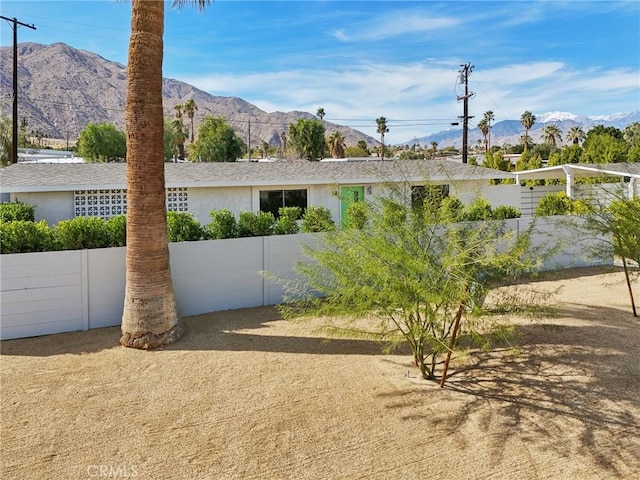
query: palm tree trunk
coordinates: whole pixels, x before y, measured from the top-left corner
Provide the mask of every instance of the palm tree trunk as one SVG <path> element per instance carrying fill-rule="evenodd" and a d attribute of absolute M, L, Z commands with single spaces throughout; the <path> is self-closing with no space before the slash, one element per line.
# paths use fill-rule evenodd
<path fill-rule="evenodd" d="M 124 346 L 147 349 L 173 342 L 181 336 L 182 329 L 176 305 L 170 271 L 166 218 L 163 145 L 162 72 L 164 8 L 164 0 L 132 0 L 132 14 L 127 77 L 127 93 L 125 109 L 127 144 L 127 235 L 125 300 L 122 321 L 122 336 L 119 342 Z"/>

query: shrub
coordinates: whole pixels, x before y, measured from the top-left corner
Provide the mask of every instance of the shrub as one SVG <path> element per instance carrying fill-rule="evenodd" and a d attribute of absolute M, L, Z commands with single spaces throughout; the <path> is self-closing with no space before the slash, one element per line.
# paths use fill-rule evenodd
<path fill-rule="evenodd" d="M 169 211 L 167 214 L 167 233 L 169 242 L 196 241 L 202 239 L 204 234 L 203 228 L 196 218 L 190 212 L 177 212 Z"/>
<path fill-rule="evenodd" d="M 237 236 L 238 230 L 238 226 L 235 217 L 231 211 L 227 209 L 219 209 L 208 212 L 212 220 L 207 226 L 207 233 L 210 238 L 215 239 L 233 238 Z"/>
<path fill-rule="evenodd" d="M 44 220 L 36 223 L 30 221 L 20 220 L 13 221 L 4 221 L 0 222 L 0 253 L 4 254 L 38 252 L 56 250 L 54 235 L 53 231 Z"/>
<path fill-rule="evenodd" d="M 490 220 L 493 218 L 493 214 L 492 209 L 487 199 L 482 198 L 478 198 L 467 206 L 462 216 L 462 220 L 469 221 L 473 221 Z"/>
<path fill-rule="evenodd" d="M 276 235 L 291 234 L 295 234 L 299 232 L 299 227 L 297 221 L 301 217 L 302 209 L 299 207 L 282 207 L 278 209 L 279 217 L 274 226 L 274 232 Z"/>
<path fill-rule="evenodd" d="M 493 210 L 492 218 L 496 220 L 501 220 L 515 218 L 521 218 L 521 211 L 517 208 L 512 206 L 506 205 L 500 205 Z"/>
<path fill-rule="evenodd" d="M 4 222 L 17 221 L 15 220 L 35 222 L 35 206 L 19 202 L 15 202 L 13 203 L 0 203 L 0 221 Z"/>
<path fill-rule="evenodd" d="M 368 217 L 368 208 L 365 202 L 352 202 L 348 207 L 346 211 L 346 217 L 345 228 L 364 229 L 367 223 Z"/>
<path fill-rule="evenodd" d="M 126 245 L 126 215 L 120 215 L 109 218 L 106 222 L 106 226 L 110 236 L 111 240 L 110 242 L 112 247 L 121 247 Z"/>
<path fill-rule="evenodd" d="M 257 213 L 251 212 L 241 212 L 239 218 L 238 227 L 239 237 L 260 236 L 267 236 L 272 234 L 275 222 L 275 218 L 271 212 L 263 212 L 261 211 Z"/>
<path fill-rule="evenodd" d="M 543 197 L 537 205 L 535 214 L 538 216 L 565 215 L 571 212 L 572 208 L 571 201 L 567 196 L 565 192 L 560 192 L 556 193 L 549 193 Z"/>
<path fill-rule="evenodd" d="M 306 210 L 301 223 L 301 231 L 307 233 L 316 232 L 331 231 L 335 229 L 335 225 L 331 217 L 331 213 L 328 208 L 321 206 L 309 206 Z"/>
<path fill-rule="evenodd" d="M 54 229 L 54 236 L 59 249 L 64 250 L 92 249 L 93 248 L 106 248 L 111 246 L 111 234 L 106 222 L 101 217 L 76 217 L 76 218 L 59 222 Z"/>
<path fill-rule="evenodd" d="M 464 204 L 456 197 L 451 196 L 443 199 L 438 213 L 439 213 L 441 219 L 446 222 L 455 222 L 459 221 L 462 217 L 464 212 Z"/>

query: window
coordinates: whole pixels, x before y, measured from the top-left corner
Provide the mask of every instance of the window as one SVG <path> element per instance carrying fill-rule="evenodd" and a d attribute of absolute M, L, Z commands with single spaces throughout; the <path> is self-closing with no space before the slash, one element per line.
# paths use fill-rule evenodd
<path fill-rule="evenodd" d="M 444 184 L 442 185 L 415 185 L 411 187 L 411 204 L 413 208 L 421 208 L 426 200 L 430 199 L 439 205 L 443 199 L 449 196 L 449 184 Z"/>
<path fill-rule="evenodd" d="M 307 206 L 307 189 L 297 189 L 295 190 L 268 190 L 260 191 L 260 211 L 267 212 L 271 212 L 275 218 L 278 218 L 278 210 L 282 207 L 300 207 L 303 214 Z"/>

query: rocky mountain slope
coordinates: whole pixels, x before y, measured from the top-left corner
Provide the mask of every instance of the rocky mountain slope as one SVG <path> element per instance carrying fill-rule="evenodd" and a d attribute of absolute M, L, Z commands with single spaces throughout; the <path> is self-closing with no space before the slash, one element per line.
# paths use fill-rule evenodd
<path fill-rule="evenodd" d="M 123 130 L 126 80 L 126 67 L 120 63 L 109 61 L 92 52 L 76 49 L 62 43 L 47 45 L 31 43 L 20 43 L 18 49 L 19 120 L 26 119 L 29 131 L 41 131 L 46 137 L 64 139 L 68 138 L 75 139 L 88 123 L 111 122 Z M 194 120 L 196 132 L 200 121 L 207 115 L 224 117 L 233 127 L 238 135 L 246 141 L 249 122 L 251 125 L 251 146 L 260 146 L 263 141 L 277 146 L 280 142 L 279 134 L 300 118 L 316 118 L 311 113 L 295 111 L 291 112 L 266 112 L 240 98 L 213 96 L 186 83 L 165 78 L 163 82 L 163 104 L 166 116 L 174 119 L 174 106 L 193 98 L 198 108 Z M 2 100 L 0 107 L 3 115 L 10 115 L 12 90 L 12 47 L 1 47 L 0 52 L 0 92 Z M 377 140 L 352 128 L 325 122 L 325 127 L 328 135 L 337 130 L 345 136 L 347 145 L 354 145 L 362 139 L 370 146 L 376 145 Z M 190 125 L 189 119 L 185 119 L 185 124 Z"/>

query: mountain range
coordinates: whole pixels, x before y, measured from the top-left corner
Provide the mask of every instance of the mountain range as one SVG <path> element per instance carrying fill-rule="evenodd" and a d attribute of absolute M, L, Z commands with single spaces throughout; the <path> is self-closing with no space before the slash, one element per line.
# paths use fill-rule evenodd
<path fill-rule="evenodd" d="M 47 45 L 32 43 L 20 43 L 18 49 L 19 118 L 27 120 L 27 131 L 41 131 L 45 137 L 74 140 L 89 123 L 112 123 L 124 130 L 124 111 L 126 88 L 126 67 L 118 62 L 110 61 L 92 52 L 76 49 L 63 43 Z M 234 129 L 237 135 L 246 140 L 251 123 L 251 146 L 258 146 L 265 142 L 275 146 L 280 144 L 280 133 L 288 129 L 288 125 L 302 118 L 318 118 L 311 113 L 298 111 L 282 112 L 266 112 L 240 98 L 215 96 L 179 80 L 164 78 L 163 83 L 163 104 L 165 116 L 173 118 L 175 113 L 174 106 L 193 98 L 198 108 L 194 120 L 195 131 L 205 115 L 222 116 Z M 640 111 L 604 116 L 581 117 L 567 112 L 551 112 L 538 115 L 530 134 L 534 142 L 541 142 L 543 125 L 553 123 L 561 129 L 564 138 L 571 127 L 579 126 L 586 132 L 595 125 L 613 126 L 621 129 L 631 123 L 640 121 Z M 0 47 L 0 92 L 2 100 L 0 107 L 2 115 L 10 115 L 12 92 L 12 47 Z M 524 130 L 519 120 L 503 120 L 491 126 L 491 145 L 518 144 Z M 462 133 L 460 128 L 446 130 L 404 142 L 407 146 L 416 143 L 430 148 L 432 142 L 437 142 L 440 147 L 453 146 L 460 149 L 462 142 Z M 344 135 L 346 144 L 351 146 L 362 140 L 371 147 L 379 143 L 377 139 L 352 128 L 329 122 L 324 122 L 327 134 L 339 131 Z M 475 145 L 483 138 L 478 128 L 469 128 L 468 145 Z M 190 128 L 190 120 L 185 118 L 185 124 Z M 477 114 L 471 125 L 481 117 Z"/>
<path fill-rule="evenodd" d="M 19 120 L 26 119 L 28 131 L 41 131 L 47 138 L 75 139 L 88 124 L 109 122 L 124 130 L 124 112 L 126 89 L 126 67 L 120 63 L 107 60 L 92 52 L 76 49 L 63 43 L 47 45 L 32 43 L 19 43 L 18 50 Z M 274 145 L 280 145 L 280 133 L 288 129 L 288 125 L 302 118 L 318 118 L 311 113 L 298 111 L 268 113 L 240 98 L 215 96 L 178 80 L 163 78 L 163 104 L 165 116 L 174 118 L 176 105 L 193 98 L 198 109 L 194 117 L 195 132 L 205 115 L 221 116 L 233 127 L 237 135 L 247 141 L 250 124 L 252 146 L 259 146 L 264 142 Z M 0 92 L 3 99 L 12 99 L 12 47 L 0 47 Z M 377 140 L 352 128 L 324 121 L 327 136 L 338 130 L 344 135 L 347 145 L 354 145 L 363 140 L 370 146 L 377 144 Z M 11 101 L 3 100 L 2 115 L 11 115 Z M 184 117 L 185 125 L 190 129 L 190 120 Z"/>

